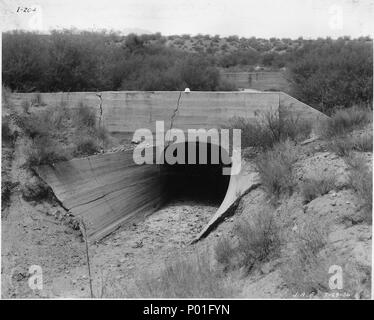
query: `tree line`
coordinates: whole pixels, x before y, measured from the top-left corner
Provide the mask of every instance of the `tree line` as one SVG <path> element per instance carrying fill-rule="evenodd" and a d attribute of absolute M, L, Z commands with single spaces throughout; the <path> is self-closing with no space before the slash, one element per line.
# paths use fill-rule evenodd
<path fill-rule="evenodd" d="M 81 32 L 77 33 L 70 30 L 54 31 L 47 35 L 27 32 L 12 32 L 3 34 L 3 83 L 12 90 L 29 92 L 34 91 L 93 91 L 116 90 L 181 90 L 188 86 L 193 90 L 233 90 L 234 86 L 221 80 L 219 72 L 209 57 L 195 53 L 189 53 L 166 46 L 158 35 L 145 35 L 139 36 L 132 34 L 123 38 L 113 33 L 99 32 Z"/>
<path fill-rule="evenodd" d="M 372 98 L 373 47 L 370 37 L 352 39 L 345 37 L 334 40 L 329 38 L 312 40 L 298 39 L 281 39 L 239 38 L 235 36 L 224 38 L 199 35 L 194 37 L 188 35 L 176 36 L 163 36 L 159 33 L 143 35 L 132 34 L 124 36 L 108 31 L 94 32 L 71 30 L 54 31 L 49 34 L 17 31 L 3 33 L 2 74 L 4 85 L 15 91 L 29 92 L 83 91 L 128 90 L 182 90 L 188 86 L 191 90 L 222 91 L 229 91 L 238 89 L 232 84 L 220 78 L 220 70 L 224 68 L 234 68 L 239 71 L 247 71 L 258 65 L 275 69 L 285 67 L 287 78 L 290 82 L 293 96 L 323 111 L 339 106 L 346 107 L 361 103 L 371 104 Z"/>

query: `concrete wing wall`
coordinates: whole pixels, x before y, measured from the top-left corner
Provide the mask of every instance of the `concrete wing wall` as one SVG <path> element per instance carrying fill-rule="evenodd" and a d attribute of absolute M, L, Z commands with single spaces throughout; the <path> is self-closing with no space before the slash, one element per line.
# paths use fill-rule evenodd
<path fill-rule="evenodd" d="M 280 93 L 279 108 L 279 113 L 280 117 L 284 119 L 289 118 L 300 119 L 310 121 L 314 123 L 321 121 L 328 118 L 328 116 L 300 101 L 289 95 L 284 93 Z"/>
<path fill-rule="evenodd" d="M 91 242 L 100 239 L 122 224 L 141 220 L 156 210 L 163 202 L 164 190 L 158 165 L 135 165 L 132 150 L 128 151 L 104 154 L 58 163 L 53 166 L 41 166 L 36 169 L 40 177 L 51 186 L 57 198 L 62 202 L 63 206 L 71 212 L 73 216 L 84 221 L 87 228 L 87 236 Z"/>

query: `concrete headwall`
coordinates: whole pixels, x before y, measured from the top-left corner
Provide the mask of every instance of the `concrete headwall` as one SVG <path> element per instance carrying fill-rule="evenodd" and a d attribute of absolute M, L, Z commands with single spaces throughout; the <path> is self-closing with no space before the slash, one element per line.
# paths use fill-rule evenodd
<path fill-rule="evenodd" d="M 130 91 L 113 92 L 41 93 L 42 101 L 48 105 L 59 105 L 63 103 L 70 107 L 74 108 L 81 102 L 95 109 L 97 116 L 109 132 L 118 132 L 131 133 L 140 128 L 145 128 L 155 131 L 155 121 L 163 120 L 166 128 L 170 127 L 170 122 L 173 117 L 173 127 L 182 129 L 193 128 L 211 128 L 219 126 L 234 116 L 250 118 L 255 118 L 262 112 L 272 110 L 279 113 L 281 117 L 296 116 L 313 121 L 326 116 L 318 111 L 282 92 L 193 92 L 187 93 L 175 91 L 144 92 Z M 12 100 L 19 101 L 27 99 L 31 100 L 34 94 L 17 93 L 12 95 Z"/>

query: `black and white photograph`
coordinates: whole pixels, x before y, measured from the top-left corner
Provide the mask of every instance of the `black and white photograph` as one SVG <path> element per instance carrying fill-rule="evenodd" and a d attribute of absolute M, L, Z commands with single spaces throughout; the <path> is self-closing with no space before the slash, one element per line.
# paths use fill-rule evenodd
<path fill-rule="evenodd" d="M 0 0 L 1 62 L 1 300 L 142 300 L 150 302 L 139 313 L 151 316 L 211 315 L 230 316 L 233 311 L 230 301 L 245 300 L 372 300 L 373 60 L 374 0 L 90 0 Z M 183 299 L 200 300 L 181 309 L 168 304 Z"/>

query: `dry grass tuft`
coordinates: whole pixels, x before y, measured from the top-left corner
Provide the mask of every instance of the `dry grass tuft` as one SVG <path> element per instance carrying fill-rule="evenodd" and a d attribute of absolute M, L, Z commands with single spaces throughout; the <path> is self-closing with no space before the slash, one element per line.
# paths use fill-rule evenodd
<path fill-rule="evenodd" d="M 282 277 L 286 284 L 293 294 L 305 294 L 307 295 L 316 294 L 320 291 L 328 291 L 328 265 L 323 257 L 321 250 L 327 245 L 327 233 L 325 228 L 310 217 L 304 224 L 300 226 L 298 231 L 294 235 L 292 241 L 292 249 L 284 258 L 284 264 L 281 270 Z"/>
<path fill-rule="evenodd" d="M 270 208 L 262 212 L 255 215 L 251 220 L 243 219 L 238 223 L 234 229 L 234 233 L 236 240 L 235 244 L 227 238 L 223 238 L 218 241 L 215 248 L 215 257 L 218 263 L 222 265 L 225 271 L 244 267 L 249 272 L 256 267 L 280 255 L 281 239 L 280 230 L 273 213 Z"/>
<path fill-rule="evenodd" d="M 307 138 L 311 132 L 311 123 L 304 121 L 302 121 L 298 118 L 291 118 L 283 120 L 280 119 L 278 113 L 273 111 L 264 112 L 259 115 L 257 119 L 249 119 L 241 117 L 232 117 L 224 126 L 225 128 L 234 129 L 241 129 L 241 139 L 243 148 L 249 147 L 253 147 L 260 150 L 267 150 L 272 148 L 275 144 L 289 139 L 294 141 L 298 141 Z"/>
<path fill-rule="evenodd" d="M 52 165 L 57 162 L 67 160 L 71 157 L 68 151 L 60 145 L 56 144 L 54 140 L 47 136 L 42 136 L 40 137 L 36 137 L 29 146 L 26 147 L 25 152 L 26 160 L 25 167 L 31 168 L 35 166 L 44 165 Z"/>
<path fill-rule="evenodd" d="M 224 236 L 217 241 L 214 251 L 215 253 L 215 258 L 218 263 L 223 266 L 224 271 L 227 271 L 231 269 L 234 264 L 235 266 L 235 261 L 234 261 L 237 255 L 236 249 L 234 248 L 233 244 L 230 240 L 230 239 Z"/>
<path fill-rule="evenodd" d="M 253 221 L 243 220 L 236 228 L 236 232 L 238 240 L 238 245 L 237 249 L 240 259 L 241 266 L 245 266 L 248 271 L 258 264 L 260 264 L 278 256 L 280 252 L 280 247 L 281 243 L 279 227 L 275 221 L 273 213 L 269 211 L 265 211 L 256 215 Z"/>
<path fill-rule="evenodd" d="M 78 106 L 73 116 L 73 122 L 75 130 L 74 143 L 76 146 L 74 153 L 75 156 L 86 156 L 91 155 L 97 153 L 100 149 L 105 147 L 108 142 L 108 133 L 106 129 L 97 125 L 96 115 L 93 109 L 85 105 L 81 102 Z"/>
<path fill-rule="evenodd" d="M 86 156 L 94 154 L 98 152 L 100 148 L 95 138 L 87 134 L 83 134 L 85 135 L 76 135 L 74 139 L 75 148 L 73 154 L 75 156 Z"/>
<path fill-rule="evenodd" d="M 332 138 L 332 141 L 328 145 L 329 149 L 333 152 L 342 157 L 348 156 L 352 151 L 367 152 L 372 152 L 373 148 L 373 138 L 372 133 L 368 133 L 370 134 L 365 134 L 354 137 L 347 136 L 343 137 L 338 137 Z"/>
<path fill-rule="evenodd" d="M 176 262 L 166 266 L 161 271 L 159 274 L 145 273 L 142 278 L 135 280 L 133 287 L 124 288 L 123 292 L 126 297 L 157 298 L 220 298 L 232 296 L 234 292 L 233 288 L 224 280 L 223 275 L 210 264 L 208 252 L 201 252 L 186 258 L 181 257 L 176 259 Z"/>
<path fill-rule="evenodd" d="M 372 152 L 373 150 L 373 135 L 372 133 L 368 133 L 359 136 L 352 139 L 353 140 L 354 150 L 361 152 Z"/>
<path fill-rule="evenodd" d="M 359 201 L 365 213 L 365 221 L 370 224 L 372 223 L 372 196 L 373 192 L 372 179 L 372 171 L 366 163 L 365 159 L 360 156 L 352 154 L 345 158 L 345 160 L 348 165 L 350 169 L 349 179 L 349 183 L 348 187 L 352 188 L 356 193 Z"/>
<path fill-rule="evenodd" d="M 334 176 L 328 176 L 324 177 L 322 176 L 320 177 L 313 178 L 302 182 L 300 187 L 301 191 L 304 201 L 304 203 L 307 203 L 318 197 L 323 195 L 326 194 L 332 190 L 336 188 L 336 177 Z"/>
<path fill-rule="evenodd" d="M 95 128 L 96 124 L 96 115 L 94 111 L 89 107 L 82 102 L 80 102 L 74 112 L 73 120 L 74 122 L 74 127 L 79 128 L 87 129 L 88 128 Z"/>
<path fill-rule="evenodd" d="M 260 176 L 261 184 L 269 196 L 269 197 L 277 199 L 283 194 L 292 194 L 295 184 L 294 179 L 293 166 L 297 159 L 297 154 L 295 146 L 289 140 L 274 146 L 274 148 L 266 151 L 261 154 L 256 158 L 255 163 Z"/>
<path fill-rule="evenodd" d="M 372 121 L 372 111 L 366 108 L 360 108 L 355 106 L 353 107 L 339 110 L 334 113 L 331 118 L 327 120 L 321 125 L 320 129 L 320 133 L 322 137 L 326 138 L 330 138 L 347 134 L 348 133 L 355 129 L 363 127 Z"/>

